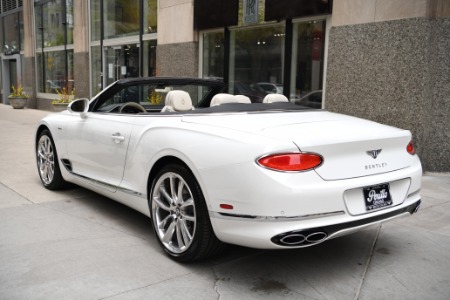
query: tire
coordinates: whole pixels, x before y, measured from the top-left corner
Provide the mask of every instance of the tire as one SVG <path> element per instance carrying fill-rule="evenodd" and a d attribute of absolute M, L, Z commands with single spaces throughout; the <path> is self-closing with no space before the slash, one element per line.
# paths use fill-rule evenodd
<path fill-rule="evenodd" d="M 55 145 L 51 135 L 48 130 L 43 130 L 39 135 L 37 140 L 36 147 L 36 156 L 38 172 L 42 183 L 44 187 L 50 190 L 57 190 L 62 189 L 67 187 L 67 183 L 62 177 L 59 165 L 58 157 Z"/>
<path fill-rule="evenodd" d="M 164 250 L 172 259 L 182 262 L 188 262 L 206 258 L 218 253 L 223 247 L 223 245 L 214 234 L 207 209 L 205 200 L 196 179 L 186 167 L 176 164 L 172 164 L 164 167 L 159 171 L 152 184 L 149 202 L 153 227 L 158 241 Z"/>

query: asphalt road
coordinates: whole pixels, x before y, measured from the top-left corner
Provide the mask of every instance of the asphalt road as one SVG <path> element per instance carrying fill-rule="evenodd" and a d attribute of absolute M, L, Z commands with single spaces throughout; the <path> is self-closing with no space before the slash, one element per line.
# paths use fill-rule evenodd
<path fill-rule="evenodd" d="M 222 256 L 196 263 L 179 264 L 166 257 L 160 248 L 151 229 L 150 220 L 141 214 L 111 200 L 81 188 L 74 188 L 59 192 L 51 192 L 41 186 L 34 159 L 33 139 L 36 122 L 49 112 L 28 109 L 16 111 L 7 105 L 0 104 L 0 299 L 247 299 L 450 299 L 450 174 L 424 174 L 422 193 L 423 204 L 419 213 L 369 228 L 360 232 L 305 249 L 278 251 L 263 251 L 231 246 Z"/>

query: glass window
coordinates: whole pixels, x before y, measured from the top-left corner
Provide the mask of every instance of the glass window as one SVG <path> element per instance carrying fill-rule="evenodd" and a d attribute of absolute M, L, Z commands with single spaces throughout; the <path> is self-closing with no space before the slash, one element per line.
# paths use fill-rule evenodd
<path fill-rule="evenodd" d="M 322 101 L 323 69 L 324 45 L 325 29 L 325 20 L 317 20 L 294 24 L 293 33 L 292 69 L 291 84 L 291 92 L 290 90 L 291 100 L 295 99 L 296 103 L 307 106 L 317 108 L 322 108 Z"/>
<path fill-rule="evenodd" d="M 43 47 L 42 40 L 43 29 L 42 20 L 42 5 L 36 5 L 35 8 L 35 28 L 36 42 L 36 46 L 37 48 L 41 48 Z"/>
<path fill-rule="evenodd" d="M 73 50 L 65 50 L 67 44 L 73 44 L 73 30 L 74 26 L 73 7 L 73 0 L 51 0 L 36 2 L 35 8 L 36 42 L 37 54 L 36 56 L 38 92 L 47 93 L 56 93 L 64 87 L 70 90 L 74 89 L 73 54 Z M 51 47 L 55 48 L 49 49 Z"/>
<path fill-rule="evenodd" d="M 2 18 L 0 18 L 0 47 L 1 47 L 0 51 L 3 52 L 5 50 L 4 45 L 3 29 L 3 25 L 4 19 Z"/>
<path fill-rule="evenodd" d="M 90 25 L 91 29 L 91 40 L 93 41 L 97 41 L 101 39 L 101 25 L 100 4 L 100 0 L 91 0 L 90 3 L 90 15 L 91 21 Z"/>
<path fill-rule="evenodd" d="M 73 68 L 69 67 L 67 78 L 67 82 L 66 83 L 65 63 L 66 55 L 65 51 L 48 51 L 50 52 L 38 53 L 37 57 L 38 67 L 38 76 L 39 92 L 50 93 L 56 93 L 60 90 L 65 86 L 70 90 L 74 87 L 73 74 Z M 73 66 L 73 51 L 69 50 L 67 54 L 69 62 L 69 65 Z M 45 72 L 45 78 L 43 77 Z"/>
<path fill-rule="evenodd" d="M 110 84 L 119 79 L 128 78 L 139 77 L 139 48 L 137 44 L 131 44 L 127 45 L 123 45 L 108 47 L 105 48 L 106 69 L 107 73 L 106 82 L 106 86 Z"/>
<path fill-rule="evenodd" d="M 3 17 L 4 27 L 5 28 L 4 35 L 4 49 L 5 53 L 10 55 L 20 53 L 20 36 L 19 29 L 20 25 L 19 18 L 19 13 L 14 13 Z"/>
<path fill-rule="evenodd" d="M 144 48 L 143 53 L 144 53 L 143 57 L 144 61 L 143 66 L 144 66 L 143 75 L 145 77 L 151 77 L 156 76 L 156 50 L 157 44 L 156 40 L 151 40 L 147 41 L 144 41 Z"/>
<path fill-rule="evenodd" d="M 66 20 L 67 40 L 67 44 L 73 44 L 73 34 L 74 24 L 73 5 L 73 0 L 66 0 Z"/>
<path fill-rule="evenodd" d="M 24 32 L 23 23 L 24 25 L 23 17 L 23 13 L 22 11 L 18 13 L 19 15 L 19 34 L 20 46 L 20 50 L 24 50 L 24 45 L 23 40 L 24 36 Z"/>
<path fill-rule="evenodd" d="M 211 33 L 203 33 L 203 45 L 202 70 L 202 74 L 204 78 L 218 78 L 223 79 L 224 59 L 224 32 L 215 32 Z"/>
<path fill-rule="evenodd" d="M 258 84 L 265 83 L 269 83 L 278 86 L 283 86 L 283 80 L 284 47 L 285 39 L 285 29 L 284 25 L 277 25 L 267 27 L 237 30 L 231 32 L 230 61 L 230 69 L 229 92 L 235 94 L 241 94 L 250 97 L 252 102 L 262 102 L 267 92 Z"/>
<path fill-rule="evenodd" d="M 139 34 L 139 0 L 104 0 L 104 14 L 105 38 L 111 38 L 123 36 L 134 35 Z"/>
<path fill-rule="evenodd" d="M 143 20 L 144 28 L 144 34 L 152 33 L 156 33 L 157 31 L 157 0 L 144 0 L 144 22 Z"/>
<path fill-rule="evenodd" d="M 63 14 L 62 0 L 52 0 L 52 1 L 44 3 L 41 6 L 42 15 L 42 19 L 39 24 L 38 30 L 43 30 L 44 43 L 44 47 L 50 47 L 55 46 L 64 45 L 65 39 L 65 28 L 64 24 L 66 20 Z M 39 14 L 36 19 L 40 17 Z M 38 12 L 38 10 L 35 11 Z"/>

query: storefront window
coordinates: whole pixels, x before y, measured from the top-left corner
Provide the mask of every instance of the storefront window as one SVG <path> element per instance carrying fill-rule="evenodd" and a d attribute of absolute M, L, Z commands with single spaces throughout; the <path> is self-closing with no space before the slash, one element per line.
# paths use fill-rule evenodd
<path fill-rule="evenodd" d="M 91 40 L 93 41 L 97 41 L 101 39 L 101 16 L 100 12 L 101 10 L 100 1 L 102 0 L 91 0 L 90 3 L 90 17 L 91 21 L 90 25 L 91 31 Z"/>
<path fill-rule="evenodd" d="M 66 0 L 66 20 L 67 40 L 67 44 L 73 44 L 73 34 L 74 24 L 73 5 L 73 0 Z"/>
<path fill-rule="evenodd" d="M 73 30 L 74 26 L 73 9 L 73 0 L 51 0 L 49 1 L 36 1 L 35 10 L 36 36 L 36 48 L 37 76 L 38 92 L 45 93 L 56 93 L 66 86 L 70 90 L 74 88 L 73 71 L 73 50 L 67 49 L 73 42 Z"/>
<path fill-rule="evenodd" d="M 124 36 L 135 35 L 139 34 L 139 0 L 104 0 L 105 38 L 112 38 Z"/>
<path fill-rule="evenodd" d="M 283 87 L 283 81 L 284 46 L 285 42 L 285 30 L 283 25 L 277 25 L 258 28 L 236 30 L 231 32 L 230 61 L 230 85 L 229 92 L 235 94 L 241 94 L 249 96 L 252 102 L 261 102 L 267 93 L 261 84 L 267 83 L 276 87 Z"/>
<path fill-rule="evenodd" d="M 151 40 L 147 41 L 144 41 L 143 59 L 144 59 L 143 65 L 144 67 L 143 72 L 143 76 L 145 77 L 149 77 L 156 76 L 156 48 L 157 44 L 156 40 Z"/>
<path fill-rule="evenodd" d="M 42 4 L 41 9 L 42 11 L 42 18 L 37 29 L 39 31 L 42 31 L 44 43 L 43 46 L 46 47 L 51 47 L 55 46 L 64 45 L 65 41 L 65 28 L 64 23 L 67 21 L 63 13 L 62 0 L 53 0 Z M 38 31 L 37 35 L 42 35 Z M 37 16 L 40 18 L 41 16 Z"/>
<path fill-rule="evenodd" d="M 224 63 L 224 35 L 223 31 L 219 32 L 205 33 L 203 35 L 203 44 L 202 69 L 202 73 L 204 78 L 218 78 L 223 79 Z"/>
<path fill-rule="evenodd" d="M 73 73 L 73 69 L 69 67 L 69 74 L 66 81 L 65 67 L 65 63 L 66 55 L 65 51 L 49 51 L 51 52 L 38 53 L 37 57 L 38 65 L 38 77 L 39 91 L 46 93 L 56 93 L 66 86 L 70 89 L 74 88 Z M 73 66 L 73 51 L 69 51 L 68 56 L 71 63 Z M 45 79 L 43 77 L 45 72 Z M 42 65 L 44 61 L 45 65 Z"/>
<path fill-rule="evenodd" d="M 42 20 L 42 5 L 36 5 L 35 8 L 35 30 L 36 42 L 36 46 L 37 48 L 41 48 L 43 46 L 42 43 L 42 33 L 43 29 Z"/>
<path fill-rule="evenodd" d="M 23 17 L 23 12 L 19 12 L 19 34 L 20 46 L 20 50 L 24 50 L 24 45 L 23 41 L 24 35 L 24 30 L 23 26 L 24 22 Z"/>
<path fill-rule="evenodd" d="M 157 31 L 157 0 L 144 0 L 144 23 L 143 21 L 144 27 L 144 31 L 143 29 L 144 34 L 152 33 L 156 33 Z"/>
<path fill-rule="evenodd" d="M 318 20 L 314 21 L 303 22 L 294 24 L 293 33 L 294 31 L 292 58 L 292 67 L 293 65 L 291 80 L 291 99 L 295 99 L 297 103 L 311 107 L 318 108 L 322 108 L 322 96 L 323 72 L 324 41 L 325 33 L 325 20 Z"/>
<path fill-rule="evenodd" d="M 107 47 L 105 52 L 106 60 L 107 75 L 106 80 L 106 86 L 112 83 L 117 80 L 125 78 L 139 77 L 139 50 L 138 45 L 134 44 L 128 44 L 130 45 L 113 46 Z"/>
<path fill-rule="evenodd" d="M 3 17 L 3 22 L 5 30 L 4 33 L 4 53 L 9 55 L 16 54 L 20 53 L 20 50 L 23 49 L 21 34 L 21 31 L 23 31 L 23 20 L 21 24 L 22 16 L 22 12 L 18 13 L 14 13 Z"/>

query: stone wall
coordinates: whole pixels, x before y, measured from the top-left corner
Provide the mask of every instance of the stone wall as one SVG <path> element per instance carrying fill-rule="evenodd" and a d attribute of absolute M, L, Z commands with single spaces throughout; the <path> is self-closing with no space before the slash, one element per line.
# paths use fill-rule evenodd
<path fill-rule="evenodd" d="M 199 47 L 197 42 L 189 42 L 185 43 L 180 43 L 172 44 L 158 45 L 157 50 L 157 76 L 173 76 L 194 77 L 198 77 L 198 67 L 199 61 L 198 47 Z"/>

